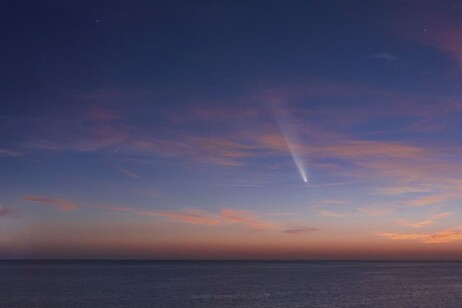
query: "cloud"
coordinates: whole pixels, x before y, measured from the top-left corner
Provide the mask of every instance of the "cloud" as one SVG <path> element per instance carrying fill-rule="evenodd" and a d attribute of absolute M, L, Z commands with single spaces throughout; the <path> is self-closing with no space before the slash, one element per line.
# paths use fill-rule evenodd
<path fill-rule="evenodd" d="M 318 212 L 321 216 L 336 218 L 341 218 L 346 217 L 351 215 L 350 213 L 334 211 L 327 210 L 323 210 Z"/>
<path fill-rule="evenodd" d="M 318 231 L 318 229 L 317 228 L 309 227 L 301 227 L 299 228 L 292 228 L 283 230 L 282 233 L 291 234 L 298 234 L 302 233 Z"/>
<path fill-rule="evenodd" d="M 244 143 L 225 138 L 197 136 L 193 135 L 176 136 L 174 141 L 165 139 L 139 139 L 132 142 L 131 144 L 135 150 L 160 156 L 178 158 L 203 163 L 234 167 L 242 165 L 241 159 L 255 156 L 249 150 L 253 149 L 253 146 L 245 145 Z"/>
<path fill-rule="evenodd" d="M 414 193 L 418 193 L 429 192 L 432 190 L 428 187 L 424 186 L 396 186 L 398 187 L 394 187 L 380 188 L 376 190 L 378 194 L 385 195 L 400 195 Z"/>
<path fill-rule="evenodd" d="M 255 218 L 253 213 L 249 211 L 226 208 L 222 210 L 218 215 L 213 213 L 193 209 L 179 212 L 169 211 L 161 211 L 135 208 L 111 205 L 96 205 L 90 207 L 128 213 L 145 216 L 153 216 L 164 217 L 174 221 L 186 223 L 212 226 L 215 225 L 238 225 L 255 230 L 272 230 L 277 227 L 274 223 L 267 221 Z M 78 208 L 76 204 L 68 200 L 51 197 L 36 195 L 25 195 L 22 199 L 26 201 L 52 206 L 64 211 L 71 211 Z"/>
<path fill-rule="evenodd" d="M 274 228 L 274 224 L 266 221 L 259 220 L 253 217 L 253 216 L 249 211 L 245 211 L 232 209 L 223 209 L 220 214 L 220 217 L 224 219 L 224 221 L 230 223 L 243 225 L 251 229 L 258 230 L 268 230 Z"/>
<path fill-rule="evenodd" d="M 340 211 L 322 210 L 318 212 L 320 216 L 328 217 L 337 218 L 365 216 L 384 216 L 389 214 L 393 211 L 389 208 L 371 207 L 359 207 L 361 208 L 356 208 L 356 209 L 349 212 Z"/>
<path fill-rule="evenodd" d="M 462 227 L 459 227 L 451 229 L 442 231 L 431 234 L 419 233 L 401 233 L 383 232 L 376 234 L 378 235 L 393 240 L 413 240 L 428 244 L 448 243 L 462 240 Z"/>
<path fill-rule="evenodd" d="M 18 215 L 19 211 L 15 209 L 10 208 L 1 204 L 0 205 L 0 217 L 14 217 Z"/>
<path fill-rule="evenodd" d="M 427 238 L 425 239 L 424 243 L 445 243 L 462 240 L 462 233 L 459 227 L 459 230 L 449 230 L 436 233 L 431 235 Z"/>
<path fill-rule="evenodd" d="M 388 208 L 369 207 L 368 207 L 362 207 L 357 209 L 357 212 L 364 215 L 371 216 L 384 216 L 390 214 L 392 211 L 392 209 Z"/>
<path fill-rule="evenodd" d="M 438 194 L 434 194 L 425 196 L 418 198 L 410 199 L 403 202 L 405 204 L 409 206 L 416 207 L 421 207 L 431 205 L 439 204 L 452 200 L 456 199 L 461 196 L 454 195 L 453 193 L 440 193 Z"/>
<path fill-rule="evenodd" d="M 447 212 L 443 212 L 433 216 L 429 219 L 421 221 L 415 222 L 414 222 L 407 220 L 401 219 L 397 220 L 397 223 L 402 225 L 411 227 L 416 228 L 421 228 L 425 226 L 431 225 L 437 220 L 445 218 L 451 215 L 451 213 Z"/>
<path fill-rule="evenodd" d="M 24 155 L 22 153 L 15 150 L 0 148 L 0 157 L 19 157 Z"/>
<path fill-rule="evenodd" d="M 190 210 L 181 212 L 159 211 L 133 208 L 108 205 L 104 205 L 102 206 L 95 206 L 98 208 L 131 213 L 139 215 L 144 215 L 164 217 L 174 221 L 195 224 L 212 226 L 233 224 L 238 225 L 255 230 L 272 230 L 275 226 L 273 223 L 261 220 L 255 218 L 251 212 L 247 211 L 232 209 L 223 209 L 219 215 L 197 210 Z"/>
<path fill-rule="evenodd" d="M 203 213 L 199 211 L 181 212 L 160 211 L 141 209 L 132 208 L 109 205 L 100 205 L 95 207 L 110 210 L 122 212 L 126 212 L 144 216 L 156 216 L 168 218 L 174 221 L 177 221 L 187 223 L 203 225 L 215 225 L 220 224 L 220 219 L 219 219 L 213 215 L 207 213 Z"/>
<path fill-rule="evenodd" d="M 393 60 L 397 59 L 397 57 L 392 55 L 392 54 L 386 52 L 382 52 L 380 53 L 376 53 L 371 55 L 370 57 L 375 59 L 386 60 Z"/>
<path fill-rule="evenodd" d="M 118 167 L 119 170 L 124 174 L 129 177 L 135 178 L 139 178 L 139 175 L 135 173 L 134 172 L 127 169 L 126 168 Z"/>
<path fill-rule="evenodd" d="M 392 240 L 416 240 L 423 241 L 429 235 L 421 234 L 409 234 L 401 233 L 385 232 L 381 232 L 377 234 L 380 236 L 385 237 Z"/>
<path fill-rule="evenodd" d="M 350 200 L 340 199 L 325 199 L 327 200 L 323 200 L 318 204 L 329 205 L 340 205 L 351 204 L 351 202 Z"/>
<path fill-rule="evenodd" d="M 37 203 L 45 205 L 52 206 L 60 210 L 65 211 L 72 211 L 77 209 L 77 206 L 73 203 L 65 199 L 56 198 L 52 197 L 36 195 L 27 195 L 22 198 L 25 201 Z"/>
<path fill-rule="evenodd" d="M 383 157 L 404 158 L 410 158 L 424 155 L 424 149 L 415 146 L 407 145 L 403 143 L 368 140 L 351 140 L 349 141 L 343 141 L 336 144 L 326 145 L 307 151 L 314 153 L 322 153 L 323 156 L 332 157 L 343 157 L 354 158 L 369 157 L 373 156 L 377 158 Z"/>

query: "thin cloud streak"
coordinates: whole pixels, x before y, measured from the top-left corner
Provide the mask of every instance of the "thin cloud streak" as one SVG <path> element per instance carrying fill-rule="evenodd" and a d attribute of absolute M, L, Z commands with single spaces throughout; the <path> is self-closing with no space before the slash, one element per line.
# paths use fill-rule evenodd
<path fill-rule="evenodd" d="M 282 231 L 282 233 L 291 234 L 300 234 L 310 232 L 314 232 L 319 230 L 317 228 L 309 227 L 301 227 L 299 228 L 293 228 L 287 229 Z"/>
<path fill-rule="evenodd" d="M 72 202 L 69 201 L 69 200 L 51 197 L 38 195 L 27 195 L 22 198 L 22 200 L 30 202 L 44 205 L 49 206 L 51 206 L 63 211 L 73 211 L 77 209 L 77 205 Z"/>
<path fill-rule="evenodd" d="M 156 216 L 168 218 L 174 221 L 177 221 L 187 223 L 203 225 L 216 225 L 220 224 L 220 220 L 212 215 L 206 213 L 202 213 L 198 211 L 190 212 L 178 212 L 158 211 L 125 207 L 109 205 L 100 205 L 94 207 L 104 209 L 115 211 L 131 213 L 143 216 Z"/>
<path fill-rule="evenodd" d="M 408 221 L 410 220 L 401 219 L 397 220 L 397 223 L 404 226 L 407 226 L 415 228 L 421 228 L 430 225 L 434 224 L 436 220 L 438 220 L 449 217 L 452 214 L 448 212 L 444 212 L 437 214 L 426 220 L 416 222 Z"/>
<path fill-rule="evenodd" d="M 449 243 L 462 240 L 462 227 L 458 227 L 447 230 L 445 230 L 430 234 L 420 233 L 402 233 L 384 232 L 380 232 L 376 235 L 387 238 L 391 240 L 412 240 L 428 244 L 436 244 Z"/>
<path fill-rule="evenodd" d="M 126 212 L 144 216 L 146 215 L 151 216 L 156 216 L 168 218 L 172 220 L 187 223 L 210 226 L 225 225 L 239 225 L 254 230 L 273 230 L 276 226 L 275 224 L 267 221 L 256 219 L 251 212 L 247 211 L 225 208 L 217 215 L 215 214 L 197 210 L 192 210 L 181 212 L 177 212 L 159 211 L 133 208 L 108 205 L 95 206 L 98 208 L 122 212 Z"/>
<path fill-rule="evenodd" d="M 275 225 L 272 223 L 265 221 L 259 220 L 253 217 L 253 216 L 249 211 L 245 211 L 226 208 L 221 211 L 220 216 L 225 222 L 239 224 L 255 230 L 269 230 L 274 229 Z"/>
<path fill-rule="evenodd" d="M 10 149 L 0 148 L 0 157 L 19 157 L 23 156 L 23 153 L 20 152 L 15 150 Z"/>
<path fill-rule="evenodd" d="M 8 207 L 4 205 L 0 204 L 0 217 L 14 217 L 18 216 L 19 212 L 18 210 Z"/>
<path fill-rule="evenodd" d="M 318 212 L 320 216 L 335 218 L 343 218 L 349 216 L 351 216 L 351 213 L 342 212 L 327 210 L 322 210 Z"/>
<path fill-rule="evenodd" d="M 129 177 L 134 178 L 139 178 L 139 175 L 132 171 L 125 168 L 119 167 L 119 170 L 124 174 Z"/>

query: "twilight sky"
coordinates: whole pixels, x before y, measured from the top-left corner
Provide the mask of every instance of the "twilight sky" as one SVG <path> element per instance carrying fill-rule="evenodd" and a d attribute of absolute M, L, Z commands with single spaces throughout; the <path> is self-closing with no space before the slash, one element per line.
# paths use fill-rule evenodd
<path fill-rule="evenodd" d="M 0 86 L 0 258 L 183 258 L 222 259 L 245 258 L 292 259 L 462 259 L 462 2 L 456 1 L 73 1 L 10 1 L 1 7 Z"/>

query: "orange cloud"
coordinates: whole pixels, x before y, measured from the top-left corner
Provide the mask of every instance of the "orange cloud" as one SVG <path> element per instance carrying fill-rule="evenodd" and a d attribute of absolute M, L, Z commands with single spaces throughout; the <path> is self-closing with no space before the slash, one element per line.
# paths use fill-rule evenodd
<path fill-rule="evenodd" d="M 444 243 L 462 240 L 462 232 L 459 230 L 447 230 L 430 235 L 429 237 L 425 239 L 424 243 Z"/>
<path fill-rule="evenodd" d="M 131 213 L 139 215 L 149 215 L 169 218 L 170 219 L 176 221 L 187 223 L 212 226 L 219 225 L 235 224 L 256 230 L 270 230 L 276 226 L 272 223 L 254 218 L 252 212 L 232 209 L 223 209 L 219 215 L 196 210 L 180 212 L 158 211 L 108 205 L 96 206 L 98 208 Z"/>
<path fill-rule="evenodd" d="M 44 196 L 36 195 L 27 195 L 22 198 L 23 200 L 36 203 L 52 206 L 60 210 L 65 211 L 72 211 L 77 209 L 77 206 L 73 203 L 65 199 L 62 199 Z"/>
<path fill-rule="evenodd" d="M 385 237 L 392 240 L 416 240 L 423 241 L 429 235 L 423 234 L 406 234 L 400 233 L 386 232 L 382 232 L 377 234 L 380 236 Z"/>
<path fill-rule="evenodd" d="M 448 243 L 462 240 L 462 227 L 455 228 L 438 232 L 432 234 L 414 233 L 406 234 L 408 233 L 396 233 L 386 232 L 378 233 L 379 236 L 385 237 L 392 240 L 416 240 L 420 242 L 429 244 Z"/>
<path fill-rule="evenodd" d="M 407 205 L 418 207 L 427 206 L 429 205 L 440 204 L 454 199 L 458 197 L 450 193 L 442 193 L 440 194 L 436 194 L 425 196 L 419 198 L 413 199 L 408 200 L 404 202 Z"/>
<path fill-rule="evenodd" d="M 431 225 L 437 220 L 450 216 L 450 213 L 448 212 L 444 212 L 436 215 L 435 215 L 429 219 L 421 221 L 415 222 L 410 221 L 402 219 L 397 220 L 397 223 L 402 225 L 411 227 L 416 228 L 420 228 L 426 226 Z"/>
<path fill-rule="evenodd" d="M 351 215 L 349 213 L 341 212 L 326 210 L 321 210 L 323 211 L 319 211 L 319 215 L 327 217 L 337 218 L 341 218 L 346 217 Z"/>

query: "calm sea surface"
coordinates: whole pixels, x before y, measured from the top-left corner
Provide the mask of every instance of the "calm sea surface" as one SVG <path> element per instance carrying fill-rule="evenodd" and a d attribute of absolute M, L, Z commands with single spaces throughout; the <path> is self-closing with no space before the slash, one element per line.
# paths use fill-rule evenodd
<path fill-rule="evenodd" d="M 179 262 L 18 262 L 0 261 L 0 307 L 277 307 L 462 307 L 462 263 L 452 262 Z"/>

